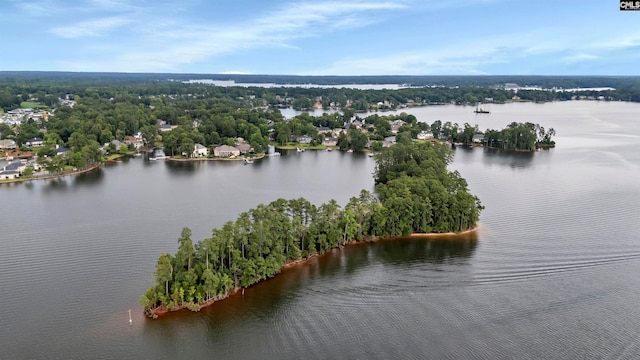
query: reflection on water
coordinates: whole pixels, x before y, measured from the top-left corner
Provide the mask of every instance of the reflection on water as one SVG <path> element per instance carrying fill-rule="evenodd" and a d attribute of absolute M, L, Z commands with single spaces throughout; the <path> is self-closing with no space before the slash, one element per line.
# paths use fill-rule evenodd
<path fill-rule="evenodd" d="M 382 241 L 379 246 L 374 247 L 376 257 L 382 261 L 397 264 L 408 264 L 416 262 L 423 263 L 442 263 L 455 258 L 463 259 L 472 257 L 478 241 L 478 236 L 477 231 L 463 236 L 438 239 L 420 239 L 413 238 Z"/>
<path fill-rule="evenodd" d="M 79 186 L 94 186 L 99 184 L 103 181 L 105 176 L 103 168 L 97 168 L 97 169 L 84 173 L 74 176 L 74 185 Z"/>
<path fill-rule="evenodd" d="M 532 165 L 534 158 L 537 154 L 536 152 L 528 152 L 506 151 L 495 149 L 484 149 L 483 156 L 483 162 L 490 166 L 496 165 L 499 166 L 507 166 L 513 169 L 521 169 L 530 167 Z"/>
<path fill-rule="evenodd" d="M 490 167 L 493 166 L 505 167 L 513 169 L 521 169 L 530 168 L 533 164 L 535 159 L 548 155 L 553 149 L 537 151 L 538 152 L 528 152 L 510 151 L 495 149 L 459 146 L 455 148 L 455 163 L 471 164 L 480 161 L 485 165 Z"/>
<path fill-rule="evenodd" d="M 208 162 L 206 161 L 175 161 L 165 160 L 164 162 L 165 166 L 169 171 L 173 175 L 188 175 L 193 173 L 197 170 L 206 166 Z"/>

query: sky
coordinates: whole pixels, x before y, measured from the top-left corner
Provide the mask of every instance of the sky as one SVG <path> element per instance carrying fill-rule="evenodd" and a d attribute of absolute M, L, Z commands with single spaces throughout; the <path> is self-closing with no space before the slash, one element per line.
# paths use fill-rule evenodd
<path fill-rule="evenodd" d="M 218 74 L 223 73 L 309 75 L 640 75 L 640 11 L 620 11 L 618 2 L 611 0 L 355 0 L 324 1 L 238 0 L 185 0 L 177 1 L 155 0 L 1 0 L 0 5 L 0 71 L 72 71 Z"/>

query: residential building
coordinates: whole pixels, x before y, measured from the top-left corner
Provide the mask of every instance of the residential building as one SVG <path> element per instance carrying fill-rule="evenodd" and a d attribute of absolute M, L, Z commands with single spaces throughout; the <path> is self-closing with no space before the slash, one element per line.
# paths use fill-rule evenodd
<path fill-rule="evenodd" d="M 307 135 L 305 135 L 297 137 L 297 142 L 301 144 L 307 144 L 311 143 L 312 139 L 312 138 Z"/>
<path fill-rule="evenodd" d="M 391 129 L 390 128 L 392 134 L 397 134 L 401 126 L 405 124 L 406 123 L 402 120 L 396 120 L 390 123 Z"/>
<path fill-rule="evenodd" d="M 226 145 L 222 145 L 215 148 L 214 149 L 214 155 L 217 157 L 232 157 L 239 156 L 240 154 L 240 150 L 234 147 L 233 147 Z"/>
<path fill-rule="evenodd" d="M 317 127 L 318 134 L 330 133 L 333 131 L 330 128 L 322 126 Z"/>
<path fill-rule="evenodd" d="M 26 167 L 26 161 L 24 162 L 20 160 L 18 160 L 12 162 L 8 164 L 3 168 L 2 167 L 2 171 L 14 171 L 18 173 L 19 176 L 25 169 Z"/>
<path fill-rule="evenodd" d="M 209 149 L 206 147 L 198 143 L 197 142 L 194 146 L 193 157 L 205 157 L 209 155 Z"/>
<path fill-rule="evenodd" d="M 58 145 L 56 145 L 56 155 L 65 155 L 69 150 L 68 148 Z"/>
<path fill-rule="evenodd" d="M 9 170 L 11 171 L 0 171 L 0 180 L 9 180 L 14 179 L 20 176 L 20 175 L 17 171 L 13 171 Z"/>
<path fill-rule="evenodd" d="M 6 140 L 0 140 L 0 149 L 16 149 L 16 143 L 14 140 L 8 139 L 4 139 Z"/>
<path fill-rule="evenodd" d="M 128 145 L 131 144 L 133 144 L 136 150 L 144 146 L 144 141 L 143 143 L 142 137 L 134 136 L 130 136 L 125 139 L 124 143 Z"/>
<path fill-rule="evenodd" d="M 175 128 L 177 128 L 177 125 L 174 125 L 164 124 L 159 126 L 159 131 L 161 132 L 165 132 L 173 130 Z"/>
<path fill-rule="evenodd" d="M 31 138 L 26 141 L 25 144 L 26 147 L 36 147 L 43 146 L 44 144 L 44 142 L 42 138 L 35 137 L 37 138 Z"/>
<path fill-rule="evenodd" d="M 417 135 L 417 139 L 420 140 L 424 140 L 433 139 L 434 137 L 433 133 L 428 131 L 422 131 Z"/>
<path fill-rule="evenodd" d="M 252 150 L 252 148 L 250 144 L 246 143 L 237 143 L 235 146 L 235 148 L 239 150 L 241 154 L 246 154 L 251 152 Z"/>
<path fill-rule="evenodd" d="M 396 143 L 396 136 L 392 136 L 384 138 L 384 142 L 386 142 L 394 144 Z"/>
<path fill-rule="evenodd" d="M 485 136 L 482 134 L 474 134 L 472 138 L 472 142 L 475 143 L 482 143 L 484 140 Z"/>
<path fill-rule="evenodd" d="M 323 137 L 322 145 L 327 146 L 337 146 L 338 139 L 333 137 L 325 137 L 324 139 Z"/>

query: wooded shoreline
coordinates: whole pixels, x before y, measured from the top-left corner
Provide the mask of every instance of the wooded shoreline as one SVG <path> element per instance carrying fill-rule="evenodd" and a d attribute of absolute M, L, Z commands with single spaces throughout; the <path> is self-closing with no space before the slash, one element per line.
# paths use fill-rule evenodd
<path fill-rule="evenodd" d="M 481 226 L 478 225 L 459 233 L 452 232 L 444 233 L 415 233 L 405 236 L 374 237 L 374 239 L 352 240 L 341 246 L 332 248 L 321 254 L 316 254 L 303 258 L 289 261 L 283 265 L 276 276 L 280 275 L 283 270 L 298 266 L 306 265 L 312 260 L 329 254 L 344 247 L 353 245 L 368 244 L 381 241 L 397 240 L 410 238 L 411 239 L 430 239 L 445 238 L 449 240 L 453 240 L 478 231 Z M 226 299 L 239 293 L 243 293 L 244 288 L 240 287 L 236 287 L 226 294 L 217 295 L 201 304 L 194 304 L 192 303 L 180 305 L 170 309 L 166 305 L 162 305 L 155 308 L 143 311 L 148 318 L 156 319 L 171 312 L 177 312 L 183 310 L 190 310 L 190 306 L 197 305 L 200 309 L 211 306 L 215 303 Z M 249 286 L 250 287 L 254 286 L 268 279 L 264 279 Z"/>
<path fill-rule="evenodd" d="M 48 175 L 40 176 L 33 176 L 26 178 L 18 178 L 7 180 L 0 180 L 0 184 L 7 184 L 23 182 L 35 180 L 41 180 L 54 179 L 73 175 L 77 175 L 95 170 L 103 165 L 101 162 L 96 164 L 90 165 L 84 168 L 79 169 L 66 172 L 62 172 Z"/>

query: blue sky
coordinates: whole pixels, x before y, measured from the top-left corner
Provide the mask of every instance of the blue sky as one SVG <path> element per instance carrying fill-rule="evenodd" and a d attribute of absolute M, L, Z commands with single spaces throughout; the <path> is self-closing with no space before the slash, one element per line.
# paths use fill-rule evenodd
<path fill-rule="evenodd" d="M 302 75 L 474 75 L 479 74 L 600 75 L 640 75 L 640 11 L 619 12 L 619 3 L 612 0 L 531 0 L 351 0 L 329 1 L 186 0 L 178 1 L 154 0 L 1 0 L 0 5 L 0 38 L 3 48 L 0 54 L 0 70 L 211 73 L 287 74 Z"/>

